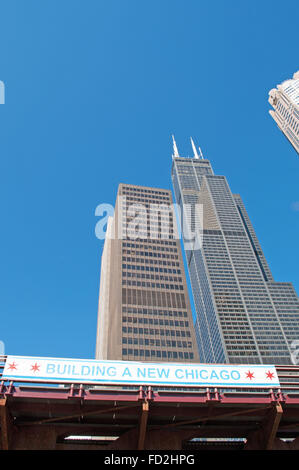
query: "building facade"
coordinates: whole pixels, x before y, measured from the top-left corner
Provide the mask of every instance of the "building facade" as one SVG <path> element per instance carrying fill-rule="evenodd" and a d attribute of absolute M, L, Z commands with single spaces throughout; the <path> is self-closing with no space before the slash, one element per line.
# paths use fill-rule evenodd
<path fill-rule="evenodd" d="M 195 150 L 194 158 L 181 158 L 175 145 L 172 167 L 172 178 L 175 196 L 183 217 L 182 223 L 189 225 L 190 234 L 195 225 L 194 214 L 185 216 L 186 206 L 198 204 L 204 209 L 200 229 L 201 245 L 185 248 L 196 314 L 195 332 L 198 345 L 200 362 L 215 363 L 261 363 L 288 364 L 292 363 L 291 346 L 299 337 L 299 300 L 292 284 L 275 282 L 241 198 L 239 194 L 232 194 L 225 176 L 215 175 L 209 161 L 198 155 Z"/>
<path fill-rule="evenodd" d="M 274 109 L 269 111 L 270 114 L 276 122 L 278 126 L 288 139 L 298 153 L 299 153 L 299 70 L 293 76 L 293 78 L 285 81 L 277 86 L 277 88 L 270 90 L 268 100 Z"/>
<path fill-rule="evenodd" d="M 108 220 L 105 243 L 102 255 L 97 334 L 96 359 L 119 360 L 184 362 L 198 362 L 198 354 L 192 316 L 185 275 L 180 242 L 176 236 L 176 220 L 173 212 L 171 191 L 162 189 L 144 187 L 125 184 L 119 184 L 114 216 Z"/>

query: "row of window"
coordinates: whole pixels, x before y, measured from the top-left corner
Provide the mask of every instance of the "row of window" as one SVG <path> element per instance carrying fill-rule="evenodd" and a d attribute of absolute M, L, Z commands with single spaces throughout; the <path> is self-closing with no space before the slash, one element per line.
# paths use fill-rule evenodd
<path fill-rule="evenodd" d="M 258 354 L 256 350 L 254 351 L 246 350 L 242 351 L 238 350 L 240 351 L 236 351 L 228 352 L 228 354 L 230 357 L 241 356 L 257 356 Z"/>
<path fill-rule="evenodd" d="M 284 355 L 289 356 L 289 350 L 287 346 L 283 347 L 284 346 L 274 347 L 276 346 L 271 344 L 268 346 L 259 345 L 259 349 L 261 353 L 261 355 Z"/>
<path fill-rule="evenodd" d="M 190 352 L 172 351 L 165 351 L 141 349 L 122 348 L 122 355 L 125 356 L 146 357 L 149 358 L 149 357 L 154 358 L 154 357 L 166 359 L 178 359 L 193 360 L 194 358 L 194 354 Z"/>
<path fill-rule="evenodd" d="M 142 242 L 134 242 L 136 243 L 128 242 L 123 241 L 123 246 L 128 247 L 135 248 L 144 247 L 146 243 L 146 245 L 154 245 L 150 247 L 153 250 L 158 249 L 162 251 L 163 250 L 165 246 L 176 246 L 177 244 L 176 242 L 165 240 L 155 240 L 149 239 Z M 159 245 L 156 248 L 155 245 Z"/>
<path fill-rule="evenodd" d="M 156 242 L 166 244 L 167 241 L 175 240 L 179 240 L 178 236 L 175 233 L 172 229 L 164 231 L 162 230 L 143 230 L 134 227 L 127 230 L 123 229 L 121 236 L 123 240 L 129 240 L 136 243 L 137 242 L 145 244 L 146 243 Z M 149 247 L 150 249 L 153 247 Z"/>
<path fill-rule="evenodd" d="M 254 344 L 255 344 L 252 336 L 250 331 L 245 332 L 243 331 L 226 331 L 228 330 L 224 331 L 224 337 L 231 340 L 231 344 L 238 344 L 240 339 L 247 343 Z"/>
<path fill-rule="evenodd" d="M 136 324 L 136 323 L 154 325 L 160 325 L 180 327 L 184 327 L 188 328 L 189 326 L 189 321 L 175 320 L 161 319 L 153 318 L 131 317 L 123 316 L 122 320 L 124 324 L 125 322 Z"/>
<path fill-rule="evenodd" d="M 268 314 L 270 315 L 260 315 L 258 316 L 262 318 L 256 318 L 252 317 L 251 321 L 253 328 L 255 325 L 257 329 L 260 329 L 261 325 L 267 325 L 267 327 L 272 329 L 273 327 L 274 326 L 278 324 L 274 318 L 272 314 Z"/>
<path fill-rule="evenodd" d="M 122 274 L 123 277 L 127 277 L 129 278 L 131 277 L 139 279 L 144 279 L 158 281 L 166 281 L 178 283 L 182 283 L 183 281 L 181 277 L 161 275 L 157 274 L 157 275 L 152 274 L 148 274 L 137 272 L 139 273 L 123 271 Z"/>
<path fill-rule="evenodd" d="M 122 186 L 121 190 L 122 196 L 125 192 L 132 196 L 157 197 L 170 197 L 171 193 L 169 192 L 152 190 L 143 188 L 126 186 Z"/>
<path fill-rule="evenodd" d="M 126 186 L 122 186 L 122 194 L 124 191 L 128 191 L 131 195 L 131 193 L 141 193 L 145 195 L 152 195 L 165 196 L 169 196 L 170 193 L 168 192 L 158 190 L 148 189 L 137 187 Z"/>
<path fill-rule="evenodd" d="M 190 341 L 163 340 L 157 339 L 141 338 L 123 337 L 122 340 L 122 344 L 136 345 L 155 346 L 159 347 L 184 348 L 192 348 L 192 342 Z"/>
<path fill-rule="evenodd" d="M 283 107 L 281 104 L 282 103 L 278 103 L 277 109 L 278 108 L 285 121 L 296 131 L 294 132 L 298 132 L 299 124 L 299 122 L 293 117 L 291 112 Z"/>
<path fill-rule="evenodd" d="M 138 250 L 147 248 L 148 249 L 150 248 L 151 251 L 168 252 L 176 253 L 178 252 L 177 248 L 170 248 L 163 245 L 158 246 L 152 245 L 154 246 L 149 246 L 148 244 L 138 243 L 131 243 L 123 242 L 123 251 L 122 249 L 123 254 L 132 254 L 135 250 L 136 249 Z M 130 248 L 130 250 L 124 249 L 128 247 Z M 132 248 L 134 249 L 132 252 Z M 175 246 L 175 241 L 174 244 Z"/>
<path fill-rule="evenodd" d="M 168 195 L 169 193 L 169 191 L 158 188 L 150 188 L 141 186 L 137 186 L 126 184 L 121 184 L 121 186 L 122 190 L 126 190 L 134 192 L 142 192 L 152 194 L 164 195 Z"/>
<path fill-rule="evenodd" d="M 141 247 L 136 247 L 133 249 L 129 249 L 123 248 L 122 253 L 125 255 L 136 255 L 153 257 L 157 257 L 168 258 L 174 254 L 168 254 L 171 253 L 178 253 L 178 250 L 175 248 L 157 247 L 139 246 Z M 145 249 L 150 249 L 150 251 L 142 251 Z"/>
<path fill-rule="evenodd" d="M 123 264 L 122 267 L 124 269 L 140 271 L 145 271 L 149 272 L 162 273 L 177 274 L 181 274 L 181 270 L 179 269 L 165 268 L 159 268 L 146 265 L 131 265 Z M 168 263 L 168 265 L 173 264 L 177 264 L 179 267 L 179 263 Z"/>
<path fill-rule="evenodd" d="M 150 227 L 169 226 L 173 227 L 173 218 L 172 214 L 168 212 L 169 213 L 159 211 L 158 206 L 155 210 L 151 208 L 150 212 L 146 211 L 145 209 L 141 209 L 141 207 L 132 206 L 128 208 L 126 214 L 123 214 L 122 219 L 122 225 L 130 224 L 131 226 L 133 222 L 137 226 L 142 226 L 143 223 L 147 228 L 148 224 Z"/>
<path fill-rule="evenodd" d="M 174 267 L 178 267 L 180 266 L 179 262 L 169 261 L 171 260 L 165 261 L 153 259 L 149 259 L 135 258 L 126 259 L 126 257 L 123 257 L 123 260 L 128 262 L 131 263 L 137 263 L 135 262 L 142 263 L 148 265 L 170 266 Z M 142 269 L 142 267 L 138 265 L 134 265 L 128 264 L 129 265 L 123 264 L 123 268 L 128 269 L 134 269 L 138 270 Z"/>
<path fill-rule="evenodd" d="M 131 215 L 144 214 L 148 214 L 152 215 L 157 214 L 161 214 L 166 215 L 173 214 L 173 209 L 174 207 L 169 199 L 162 200 L 160 199 L 156 201 L 149 198 L 135 198 L 124 196 L 122 202 L 121 206 L 122 214 L 125 210 Z M 145 210 L 150 208 L 150 211 Z"/>
<path fill-rule="evenodd" d="M 144 328 L 131 327 L 123 326 L 122 329 L 122 333 L 129 334 L 150 335 L 161 336 L 182 337 L 186 337 L 191 338 L 191 334 L 190 331 L 178 330 L 171 330 L 171 331 L 167 329 L 166 330 L 162 329 Z"/>
<path fill-rule="evenodd" d="M 122 223 L 131 222 L 131 221 L 152 223 L 157 222 L 165 224 L 166 222 L 172 225 L 175 220 L 174 206 L 171 204 L 147 202 L 127 202 L 127 204 L 123 204 L 120 209 L 119 216 L 121 216 Z"/>
<path fill-rule="evenodd" d="M 122 239 L 132 240 L 133 241 L 137 240 L 141 241 L 149 239 L 158 240 L 174 240 L 175 238 L 173 229 L 163 226 L 157 229 L 152 227 L 143 226 L 134 224 L 128 224 L 127 229 L 123 228 L 122 233 Z"/>
<path fill-rule="evenodd" d="M 154 198 L 145 196 L 146 197 L 135 197 L 137 196 L 132 197 L 128 195 L 126 195 L 126 199 L 129 201 L 131 201 L 134 203 L 144 203 L 142 204 L 146 207 L 149 207 L 149 204 L 154 204 L 150 201 L 153 199 L 154 201 Z M 157 198 L 157 199 L 154 203 L 157 204 L 161 203 L 163 200 L 164 204 L 166 202 L 168 203 L 172 200 L 168 197 L 160 196 L 162 197 Z M 122 197 L 124 194 L 123 192 Z"/>
<path fill-rule="evenodd" d="M 169 291 L 148 290 L 144 289 L 131 288 L 125 287 L 127 288 L 122 288 L 122 304 L 141 306 L 158 307 L 171 308 L 186 309 L 186 302 L 184 293 Z"/>
<path fill-rule="evenodd" d="M 151 288 L 155 288 L 171 290 L 182 290 L 183 292 L 183 285 L 158 283 L 141 281 L 129 280 L 123 279 L 122 281 L 122 285 L 125 286 L 133 286 Z"/>
<path fill-rule="evenodd" d="M 176 260 L 179 259 L 177 254 L 166 254 L 158 252 L 157 254 L 156 252 L 138 251 L 139 250 L 129 252 L 128 250 L 123 250 L 123 260 L 131 262 L 139 261 L 139 257 L 148 257 L 159 258 Z M 136 258 L 127 257 L 128 254 L 133 255 L 138 257 L 138 261 Z M 144 260 L 149 262 L 151 261 L 149 260 Z"/>
<path fill-rule="evenodd" d="M 188 315 L 186 311 L 166 310 L 162 310 L 146 308 L 141 308 L 129 307 L 123 306 L 122 311 L 124 313 L 132 314 L 136 314 L 140 315 L 141 314 L 146 315 L 157 316 L 182 317 L 188 318 L 187 317 Z"/>

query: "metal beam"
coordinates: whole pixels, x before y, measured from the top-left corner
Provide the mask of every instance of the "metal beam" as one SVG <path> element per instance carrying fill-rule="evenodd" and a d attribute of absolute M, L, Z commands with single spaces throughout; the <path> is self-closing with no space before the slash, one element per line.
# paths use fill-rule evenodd
<path fill-rule="evenodd" d="M 266 450 L 270 450 L 272 449 L 279 425 L 283 412 L 283 411 L 282 407 L 280 403 L 276 403 L 272 410 L 268 419 L 268 421 L 265 427 L 266 435 L 265 440 L 266 438 Z"/>
<path fill-rule="evenodd" d="M 275 440 L 279 426 L 283 411 L 282 407 L 280 403 L 274 403 L 262 422 L 259 429 L 254 431 L 249 434 L 247 438 L 247 442 L 245 445 L 245 450 L 270 450 L 274 447 Z"/>
<path fill-rule="evenodd" d="M 39 421 L 24 423 L 21 424 L 24 425 L 38 425 L 52 423 L 62 421 L 69 419 L 83 418 L 87 416 L 91 416 L 108 413 L 111 412 L 120 411 L 128 409 L 136 408 L 139 406 L 136 404 L 132 405 L 124 406 L 115 406 L 108 408 L 104 409 L 102 408 L 99 410 L 97 409 L 93 411 L 86 412 L 82 411 L 81 413 L 73 415 L 67 415 L 60 417 L 45 419 Z"/>
<path fill-rule="evenodd" d="M 7 404 L 7 400 L 5 397 L 4 399 L 0 399 L 0 412 L 1 434 L 1 440 L 0 438 L 1 445 L 1 449 L 4 450 L 9 450 L 10 445 L 12 421 L 8 411 Z"/>
<path fill-rule="evenodd" d="M 149 405 L 148 401 L 146 401 L 142 403 L 142 413 L 140 418 L 139 431 L 138 445 L 137 449 L 139 450 L 143 450 L 145 441 L 147 424 L 148 417 L 149 411 Z"/>
<path fill-rule="evenodd" d="M 192 420 L 184 421 L 163 425 L 163 428 L 166 428 L 180 426 L 191 424 L 194 424 L 198 422 L 202 422 L 202 421 L 206 422 L 212 419 L 212 420 L 221 419 L 228 417 L 241 415 L 245 416 L 249 413 L 257 412 L 255 413 L 257 413 L 262 410 L 266 410 L 269 409 L 269 406 L 263 408 L 259 408 L 255 407 L 256 408 L 248 409 L 244 408 L 244 409 L 233 412 L 220 414 L 215 416 L 212 416 L 209 414 L 204 417 L 197 418 Z"/>

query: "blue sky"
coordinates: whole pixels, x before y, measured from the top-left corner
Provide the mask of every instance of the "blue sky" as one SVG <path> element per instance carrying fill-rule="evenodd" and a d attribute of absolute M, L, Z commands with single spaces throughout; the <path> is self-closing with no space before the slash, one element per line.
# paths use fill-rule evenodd
<path fill-rule="evenodd" d="M 0 105 L 0 207 L 1 213 L 0 254 L 0 340 L 4 341 L 7 354 L 94 358 L 102 242 L 95 237 L 95 208 L 102 202 L 114 204 L 119 182 L 171 188 L 171 133 L 175 134 L 181 156 L 191 155 L 190 134 L 211 161 L 215 172 L 226 176 L 233 192 L 241 194 L 276 281 L 292 281 L 299 292 L 298 255 L 299 208 L 299 157 L 269 116 L 268 91 L 298 70 L 298 1 L 289 0 L 286 9 L 278 1 L 236 0 L 150 0 L 52 0 L 0 1 L 0 78 L 5 84 L 5 105 Z"/>

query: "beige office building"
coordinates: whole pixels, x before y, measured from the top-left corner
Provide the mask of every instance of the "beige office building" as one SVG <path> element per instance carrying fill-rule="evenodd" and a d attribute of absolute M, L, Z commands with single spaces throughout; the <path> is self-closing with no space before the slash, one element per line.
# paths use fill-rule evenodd
<path fill-rule="evenodd" d="M 299 70 L 293 76 L 293 78 L 285 81 L 277 86 L 278 87 L 269 91 L 269 103 L 273 106 L 274 110 L 269 111 L 270 114 L 276 122 L 278 126 L 288 139 L 298 153 L 299 153 Z"/>
<path fill-rule="evenodd" d="M 119 184 L 114 216 L 108 220 L 106 236 L 102 257 L 97 334 L 96 359 L 118 360 L 184 362 L 198 362 L 198 354 L 181 250 L 180 241 L 177 237 L 175 216 L 172 206 L 173 202 L 170 190 Z"/>

